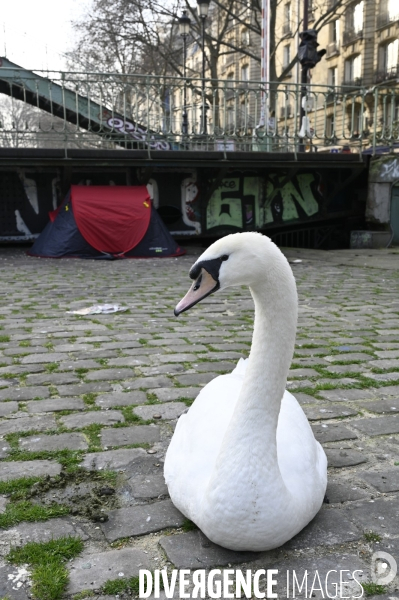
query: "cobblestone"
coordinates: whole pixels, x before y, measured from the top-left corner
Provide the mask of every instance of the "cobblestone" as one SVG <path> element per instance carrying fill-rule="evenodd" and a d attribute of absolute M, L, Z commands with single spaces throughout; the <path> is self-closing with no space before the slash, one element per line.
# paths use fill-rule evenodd
<path fill-rule="evenodd" d="M 97 397 L 95 401 L 96 405 L 104 409 L 112 408 L 118 406 L 127 406 L 134 405 L 143 404 L 147 402 L 147 398 L 144 392 L 140 391 L 136 391 L 134 392 L 116 392 L 107 394 L 103 394 Z"/>
<path fill-rule="evenodd" d="M 380 435 L 394 434 L 399 433 L 399 416 L 393 415 L 392 416 L 380 417 L 373 419 L 365 419 L 355 420 L 350 424 L 354 427 L 363 433 L 374 437 Z"/>
<path fill-rule="evenodd" d="M 137 577 L 140 569 L 151 569 L 152 564 L 147 554 L 141 550 L 130 548 L 121 548 L 123 549 L 91 554 L 86 554 L 77 558 L 68 566 L 70 571 L 70 582 L 67 590 L 69 594 L 76 594 L 88 590 L 91 595 L 93 590 L 98 590 L 108 580 L 115 580 L 123 578 Z"/>
<path fill-rule="evenodd" d="M 201 389 L 200 387 L 183 387 L 179 388 L 158 388 L 153 390 L 154 394 L 160 402 L 165 402 L 177 400 L 182 398 L 193 399 L 197 396 Z"/>
<path fill-rule="evenodd" d="M 34 398 L 48 398 L 50 394 L 48 387 L 40 386 L 31 386 L 33 387 L 15 388 L 9 388 L 6 390 L 0 390 L 0 401 L 5 400 L 12 400 L 21 401 L 30 400 Z"/>
<path fill-rule="evenodd" d="M 40 476 L 47 489 L 34 495 L 34 503 L 60 502 L 74 509 L 83 506 L 92 520 L 108 517 L 108 521 L 95 523 L 78 514 L 37 523 L 22 522 L 0 533 L 0 548 L 69 535 L 80 536 L 86 544 L 82 556 L 71 563 L 69 597 L 86 589 L 94 593 L 106 579 L 135 576 L 138 564 L 150 569 L 165 565 L 165 551 L 171 567 L 204 568 L 233 565 L 237 568 L 314 568 L 323 573 L 333 568 L 365 568 L 365 578 L 373 549 L 395 552 L 399 526 L 398 492 L 399 432 L 399 287 L 397 256 L 389 251 L 362 251 L 323 252 L 293 249 L 287 255 L 304 260 L 293 268 L 298 284 L 300 314 L 296 349 L 288 385 L 303 407 L 317 438 L 324 445 L 329 461 L 328 502 L 306 528 L 279 551 L 256 556 L 222 549 L 212 544 L 197 530 L 184 533 L 180 528 L 185 520 L 170 502 L 163 476 L 164 455 L 177 418 L 188 409 L 190 403 L 212 377 L 231 371 L 240 357 L 249 355 L 253 303 L 248 290 L 238 288 L 219 292 L 179 319 L 173 318 L 173 308 L 189 286 L 187 272 L 196 257 L 141 261 L 46 261 L 26 258 L 17 248 L 3 248 L 0 252 L 0 275 L 18 313 L 0 305 L 0 331 L 11 340 L 0 344 L 0 479 Z M 76 318 L 65 311 L 112 299 L 111 294 L 130 307 L 130 313 Z M 0 563 L 0 597 L 9 595 L 11 600 L 28 599 L 31 589 L 11 592 L 3 583 L 9 574 Z M 61 464 L 77 455 L 86 473 L 77 483 Z M 383 538 L 379 545 L 366 545 L 364 531 L 376 532 Z M 53 483 L 58 472 L 69 481 L 62 485 Z M 110 543 L 123 538 L 123 548 L 112 549 Z M 150 445 L 143 448 L 123 448 L 138 444 Z M 110 481 L 108 470 L 117 473 Z"/>
<path fill-rule="evenodd" d="M 148 505 L 128 507 L 109 512 L 109 520 L 101 526 L 106 538 L 109 542 L 113 542 L 121 538 L 128 536 L 136 536 L 143 535 L 170 527 L 178 527 L 182 525 L 184 521 L 184 516 L 175 508 L 170 500 L 165 500 Z"/>
<path fill-rule="evenodd" d="M 211 567 L 215 565 L 225 566 L 233 564 L 245 563 L 250 562 L 258 558 L 259 553 L 249 552 L 234 552 L 223 548 L 213 543 L 209 540 L 199 531 L 172 536 L 162 537 L 160 543 L 168 558 L 178 569 L 202 569 Z"/>
<path fill-rule="evenodd" d="M 154 419 L 160 419 L 169 420 L 178 418 L 182 414 L 187 410 L 187 406 L 181 402 L 169 402 L 171 403 L 143 406 L 139 406 L 133 409 L 133 412 L 140 417 L 146 420 Z"/>
<path fill-rule="evenodd" d="M 35 460 L 31 461 L 22 461 L 4 462 L 0 463 L 0 480 L 5 481 L 13 479 L 18 479 L 24 477 L 31 477 L 52 476 L 59 475 L 61 469 L 61 465 L 55 462 L 47 460 Z"/>
<path fill-rule="evenodd" d="M 0 436 L 11 433 L 18 433 L 27 432 L 32 430 L 43 431 L 56 428 L 56 423 L 54 417 L 49 415 L 44 416 L 31 416 L 5 420 L 0 423 Z"/>
<path fill-rule="evenodd" d="M 152 444 L 160 440 L 160 432 L 158 427 L 154 426 L 141 425 L 137 426 L 113 429 L 103 429 L 101 435 L 101 444 L 103 447 L 108 446 L 119 446 L 139 444 L 148 443 Z"/>
<path fill-rule="evenodd" d="M 312 425 L 313 432 L 317 440 L 323 443 L 335 441 L 348 440 L 355 439 L 358 437 L 355 433 L 351 431 L 346 427 L 342 425 L 332 424 L 323 424 L 319 425 Z"/>
<path fill-rule="evenodd" d="M 77 433 L 63 433 L 56 435 L 39 435 L 22 438 L 19 439 L 19 448 L 33 452 L 38 451 L 53 451 L 66 449 L 73 450 L 87 450 L 88 446 L 87 442 L 83 434 Z"/>
<path fill-rule="evenodd" d="M 78 398 L 58 398 L 60 399 L 55 399 L 35 401 L 28 402 L 26 406 L 29 413 L 51 412 L 55 412 L 67 410 L 78 410 L 80 411 L 85 409 L 84 401 Z"/>
<path fill-rule="evenodd" d="M 74 414 L 63 417 L 60 419 L 63 425 L 68 428 L 82 428 L 93 424 L 108 425 L 124 422 L 123 414 L 119 411 L 114 410 L 110 410 L 105 412 L 95 411 L 78 414 Z"/>

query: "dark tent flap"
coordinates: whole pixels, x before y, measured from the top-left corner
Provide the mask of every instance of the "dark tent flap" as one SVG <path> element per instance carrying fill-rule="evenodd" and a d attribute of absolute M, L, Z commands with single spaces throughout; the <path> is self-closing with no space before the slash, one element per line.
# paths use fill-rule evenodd
<path fill-rule="evenodd" d="M 93 247 L 101 252 L 120 254 L 127 252 L 136 246 L 143 238 L 148 228 L 151 215 L 151 203 L 149 194 L 146 186 L 71 186 L 71 195 L 73 211 L 78 229 L 87 242 Z"/>

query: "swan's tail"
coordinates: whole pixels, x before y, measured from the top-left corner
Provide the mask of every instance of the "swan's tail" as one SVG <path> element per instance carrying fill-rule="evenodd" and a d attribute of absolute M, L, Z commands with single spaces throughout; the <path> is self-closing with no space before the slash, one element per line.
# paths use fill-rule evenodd
<path fill-rule="evenodd" d="M 232 374 L 244 376 L 244 374 L 245 374 L 248 362 L 248 359 L 246 359 L 240 358 L 235 368 L 232 372 Z"/>

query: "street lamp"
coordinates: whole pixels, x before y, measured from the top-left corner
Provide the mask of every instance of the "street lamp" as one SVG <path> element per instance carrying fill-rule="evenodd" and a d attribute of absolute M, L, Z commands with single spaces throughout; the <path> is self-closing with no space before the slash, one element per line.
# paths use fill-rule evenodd
<path fill-rule="evenodd" d="M 207 121 L 206 112 L 207 108 L 205 94 L 205 60 L 206 56 L 205 51 L 205 20 L 208 14 L 210 0 L 197 0 L 198 8 L 198 13 L 201 19 L 202 23 L 202 49 L 203 53 L 202 62 L 202 120 L 201 133 L 205 135 L 207 132 Z"/>
<path fill-rule="evenodd" d="M 190 19 L 187 14 L 187 11 L 184 10 L 181 17 L 178 19 L 179 25 L 179 33 L 183 40 L 183 77 L 184 81 L 183 88 L 183 108 L 182 131 L 183 135 L 188 135 L 188 121 L 187 110 L 186 87 L 186 43 L 187 37 L 190 31 L 190 27 L 191 23 Z"/>

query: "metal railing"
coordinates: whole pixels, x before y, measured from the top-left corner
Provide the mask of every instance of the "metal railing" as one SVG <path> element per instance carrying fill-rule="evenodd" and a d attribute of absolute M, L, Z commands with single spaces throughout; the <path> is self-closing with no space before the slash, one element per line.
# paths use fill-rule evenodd
<path fill-rule="evenodd" d="M 394 80 L 399 79 L 399 65 L 396 65 L 396 66 L 388 68 L 385 69 L 377 72 L 374 79 L 376 83 L 380 83 L 386 81 Z"/>
<path fill-rule="evenodd" d="M 349 80 L 345 79 L 343 82 L 343 85 L 349 90 L 355 90 L 359 89 L 362 85 L 362 79 L 358 77 L 358 78 L 353 79 Z"/>
<path fill-rule="evenodd" d="M 387 11 L 381 11 L 377 16 L 377 28 L 385 27 L 386 26 L 397 21 L 399 21 L 399 12 L 398 10 L 395 14 L 394 12 L 385 10 Z"/>
<path fill-rule="evenodd" d="M 368 89 L 357 87 L 308 85 L 304 101 L 300 84 L 270 83 L 268 87 L 257 81 L 206 80 L 204 86 L 201 78 L 158 77 L 146 75 L 123 75 L 115 73 L 47 72 L 30 72 L 16 67 L 2 66 L 0 73 L 0 147 L 19 148 L 84 148 L 113 149 L 120 152 L 125 149 L 175 151 L 198 150 L 296 152 L 305 147 L 305 151 L 336 152 L 349 145 L 352 152 L 379 152 L 383 146 L 388 152 L 399 144 L 397 113 L 399 89 L 381 85 Z M 182 134 L 183 110 L 187 113 L 188 133 Z M 301 104 L 305 105 L 305 116 L 301 123 L 299 117 Z M 202 117 L 205 106 L 206 128 Z M 186 88 L 186 107 L 182 105 Z"/>
<path fill-rule="evenodd" d="M 359 39 L 363 39 L 363 29 L 359 29 L 349 28 L 343 32 L 343 45 L 347 45 Z"/>

